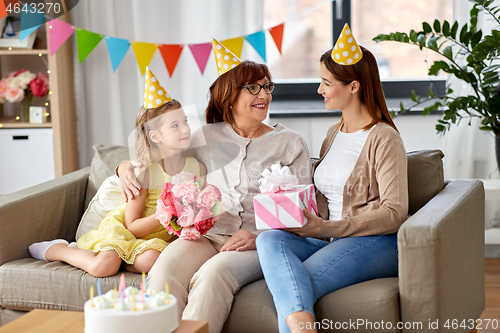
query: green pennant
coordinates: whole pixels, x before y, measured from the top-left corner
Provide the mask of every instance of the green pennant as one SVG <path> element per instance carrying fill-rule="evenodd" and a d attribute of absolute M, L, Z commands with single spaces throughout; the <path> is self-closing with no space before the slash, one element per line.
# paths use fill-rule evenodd
<path fill-rule="evenodd" d="M 82 63 L 85 59 L 93 50 L 97 46 L 104 36 L 105 35 L 94 33 L 77 27 L 76 35 L 77 39 L 77 43 L 79 63 Z"/>

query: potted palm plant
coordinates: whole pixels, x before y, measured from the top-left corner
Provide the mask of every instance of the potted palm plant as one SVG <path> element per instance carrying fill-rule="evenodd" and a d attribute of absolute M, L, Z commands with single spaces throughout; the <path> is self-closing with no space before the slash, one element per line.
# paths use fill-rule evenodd
<path fill-rule="evenodd" d="M 500 8 L 492 5 L 495 0 L 473 0 L 474 5 L 470 12 L 469 22 L 460 27 L 456 20 L 453 24 L 445 20 L 441 22 L 437 19 L 431 24 L 427 22 L 422 22 L 422 31 L 411 30 L 409 33 L 399 32 L 379 35 L 372 39 L 377 42 L 392 41 L 415 45 L 421 50 L 428 49 L 441 55 L 443 60 L 434 61 L 428 70 L 428 75 L 437 75 L 440 70 L 447 73 L 470 86 L 470 93 L 466 96 L 456 94 L 448 83 L 445 93 L 441 95 L 434 95 L 431 84 L 428 91 L 428 97 L 422 98 L 412 91 L 411 100 L 415 103 L 410 106 L 405 106 L 400 102 L 400 109 L 397 113 L 405 112 L 422 103 L 435 100 L 434 104 L 424 108 L 423 115 L 427 114 L 432 110 L 439 108 L 443 110 L 443 116 L 436 125 L 436 130 L 443 135 L 453 124 L 457 124 L 463 119 L 469 119 L 469 126 L 473 118 L 479 118 L 481 122 L 480 129 L 493 132 L 496 140 L 497 164 L 500 165 L 500 97 L 497 90 L 500 80 L 498 71 L 500 67 L 498 62 L 500 54 L 500 30 L 493 29 L 486 35 L 477 26 L 479 13 L 483 12 L 494 19 L 500 26 Z"/>

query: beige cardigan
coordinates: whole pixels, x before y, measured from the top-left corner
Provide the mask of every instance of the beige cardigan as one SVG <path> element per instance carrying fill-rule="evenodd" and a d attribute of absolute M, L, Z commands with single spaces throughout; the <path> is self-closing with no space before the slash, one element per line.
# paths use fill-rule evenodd
<path fill-rule="evenodd" d="M 327 199 L 321 192 L 317 191 L 317 198 L 319 214 L 325 220 L 322 224 L 319 237 L 328 237 L 365 236 L 370 235 L 395 233 L 408 216 L 407 158 L 402 140 L 398 132 L 388 124 L 379 122 L 369 135 L 352 172 L 344 186 L 342 216 L 342 220 L 328 220 L 329 212 Z M 334 124 L 329 130 L 320 150 L 320 160 L 315 164 L 314 169 L 321 163 L 331 146 L 340 127 L 339 124 Z"/>

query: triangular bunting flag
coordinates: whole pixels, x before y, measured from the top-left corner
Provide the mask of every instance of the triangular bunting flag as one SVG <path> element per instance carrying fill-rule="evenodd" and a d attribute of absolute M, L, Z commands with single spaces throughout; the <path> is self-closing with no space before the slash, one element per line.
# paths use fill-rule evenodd
<path fill-rule="evenodd" d="M 221 43 L 235 55 L 239 58 L 241 58 L 242 51 L 244 39 L 244 37 L 236 37 L 238 38 L 234 38 L 221 41 Z"/>
<path fill-rule="evenodd" d="M 106 36 L 105 39 L 113 70 L 114 73 L 118 67 L 123 59 L 128 50 L 130 46 L 130 42 L 128 40 L 117 38 Z"/>
<path fill-rule="evenodd" d="M 146 66 L 148 66 L 152 59 L 155 53 L 158 48 L 157 44 L 134 41 L 133 40 L 132 45 L 136 58 L 138 65 L 143 76 L 146 70 Z"/>
<path fill-rule="evenodd" d="M 246 36 L 246 40 L 249 42 L 262 58 L 266 63 L 266 44 L 265 33 L 264 31 L 260 31 L 253 34 Z"/>
<path fill-rule="evenodd" d="M 270 33 L 281 55 L 282 53 L 282 43 L 283 37 L 284 23 L 281 24 L 276 26 L 270 29 L 269 30 Z"/>
<path fill-rule="evenodd" d="M 7 13 L 4 1 L 2 1 L 0 0 L 0 19 L 8 15 L 7 14 Z"/>
<path fill-rule="evenodd" d="M 77 40 L 77 44 L 79 63 L 82 63 L 85 59 L 93 50 L 97 46 L 104 36 L 104 35 L 92 32 L 79 28 L 78 27 L 76 32 Z"/>
<path fill-rule="evenodd" d="M 184 45 L 172 45 L 167 44 L 163 45 L 160 45 L 159 48 L 160 51 L 165 64 L 169 74 L 171 78 L 172 76 L 183 49 Z"/>
<path fill-rule="evenodd" d="M 44 13 L 36 11 L 33 13 L 29 10 L 21 11 L 20 28 L 20 41 L 24 40 L 27 37 L 33 32 L 38 29 L 39 26 L 45 23 Z M 0 1 L 5 8 L 4 2 L 0 0 Z"/>
<path fill-rule="evenodd" d="M 202 74 L 203 75 L 212 47 L 212 43 L 206 43 L 202 44 L 193 44 L 189 45 L 191 51 Z"/>
<path fill-rule="evenodd" d="M 48 22 L 49 34 L 49 52 L 52 56 L 57 50 L 71 35 L 75 31 L 75 27 L 70 24 L 63 21 L 56 19 L 51 20 L 53 21 Z"/>

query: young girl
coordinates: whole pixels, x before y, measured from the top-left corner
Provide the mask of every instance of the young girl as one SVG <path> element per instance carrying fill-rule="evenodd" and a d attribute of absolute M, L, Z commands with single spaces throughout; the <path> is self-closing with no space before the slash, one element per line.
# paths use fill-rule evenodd
<path fill-rule="evenodd" d="M 191 172 L 199 177 L 206 174 L 205 166 L 192 157 L 182 157 L 181 151 L 189 147 L 191 134 L 187 118 L 178 101 L 170 99 L 168 95 L 158 83 L 152 72 L 148 70 L 146 78 L 146 87 L 154 86 L 154 89 L 146 89 L 145 106 L 140 109 L 136 122 L 136 143 L 135 147 L 136 159 L 146 166 L 137 172 L 142 185 L 139 195 L 109 213 L 100 224 L 78 239 L 78 248 L 68 247 L 66 240 L 57 240 L 32 244 L 29 248 L 30 253 L 35 259 L 51 261 L 60 260 L 82 269 L 96 277 L 107 277 L 117 273 L 123 261 L 128 272 L 148 272 L 164 248 L 177 237 L 168 234 L 155 215 L 157 201 L 160 197 L 162 185 L 171 180 L 171 176 L 183 171 Z"/>
<path fill-rule="evenodd" d="M 317 92 L 323 96 L 327 110 L 341 109 L 342 120 L 331 127 L 321 147 L 320 160 L 314 167 L 314 183 L 319 192 L 317 196 L 320 218 L 304 209 L 308 222 L 303 228 L 265 231 L 257 237 L 256 245 L 265 280 L 273 297 L 278 314 L 279 332 L 316 332 L 314 305 L 320 298 L 338 289 L 372 279 L 397 276 L 398 272 L 397 243 L 396 233 L 408 215 L 407 160 L 404 145 L 387 109 L 375 59 L 371 52 L 355 43 L 347 25 L 342 32 L 335 48 L 326 52 L 321 58 L 320 69 L 321 83 Z M 332 243 L 316 237 L 333 239 Z"/>

